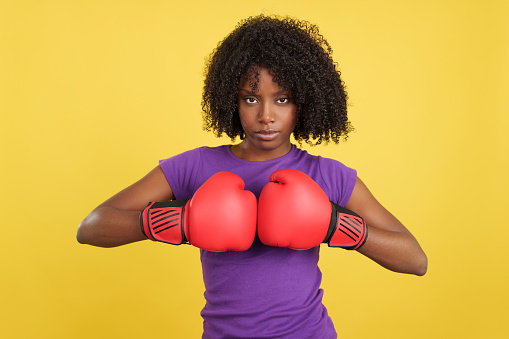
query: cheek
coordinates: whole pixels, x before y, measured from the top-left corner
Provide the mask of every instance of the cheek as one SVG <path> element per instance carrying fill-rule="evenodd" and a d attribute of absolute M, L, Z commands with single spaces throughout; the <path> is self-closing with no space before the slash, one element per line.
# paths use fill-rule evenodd
<path fill-rule="evenodd" d="M 296 107 L 293 107 L 292 110 L 289 111 L 287 117 L 287 123 L 292 126 L 292 130 L 294 129 L 297 123 L 298 117 L 297 119 Z"/>
<path fill-rule="evenodd" d="M 239 118 L 242 124 L 244 124 L 244 123 L 246 119 L 246 115 L 243 110 L 239 109 L 238 112 Z"/>
<path fill-rule="evenodd" d="M 257 109 L 254 107 L 247 107 L 240 105 L 238 107 L 239 117 L 241 121 L 247 122 L 252 121 L 257 119 L 258 113 Z"/>
<path fill-rule="evenodd" d="M 246 128 L 246 123 L 242 116 L 240 116 L 240 123 L 243 129 L 245 130 Z"/>
<path fill-rule="evenodd" d="M 241 112 L 239 109 L 239 117 L 240 123 L 243 129 L 245 130 L 247 126 L 249 126 L 250 123 L 249 116 L 245 111 Z"/>

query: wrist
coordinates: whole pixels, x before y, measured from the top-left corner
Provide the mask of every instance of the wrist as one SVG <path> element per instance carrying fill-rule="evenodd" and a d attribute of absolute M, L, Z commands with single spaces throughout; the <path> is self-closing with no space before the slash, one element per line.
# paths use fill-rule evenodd
<path fill-rule="evenodd" d="M 331 202 L 332 207 L 331 218 L 328 231 L 324 243 L 327 243 L 331 247 L 340 247 L 349 250 L 357 250 L 365 243 L 368 235 L 368 229 L 364 219 L 354 212 L 340 206 Z"/>
<path fill-rule="evenodd" d="M 189 243 L 187 239 L 186 240 L 184 218 L 188 200 L 172 200 L 174 201 L 158 202 L 150 202 L 144 210 L 139 215 L 141 231 L 149 240 L 163 242 L 175 245 L 179 245 L 185 243 Z"/>

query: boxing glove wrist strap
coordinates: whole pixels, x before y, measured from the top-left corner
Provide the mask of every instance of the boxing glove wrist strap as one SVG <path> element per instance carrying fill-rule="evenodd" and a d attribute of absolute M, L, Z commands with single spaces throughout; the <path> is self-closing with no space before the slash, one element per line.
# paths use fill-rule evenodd
<path fill-rule="evenodd" d="M 365 243 L 368 233 L 368 229 L 364 220 L 360 216 L 355 213 L 336 204 L 331 202 L 332 210 L 331 220 L 326 238 L 323 243 L 327 243 L 330 247 L 340 247 L 349 250 L 357 250 Z"/>
<path fill-rule="evenodd" d="M 144 210 L 140 214 L 140 223 L 142 232 L 149 240 L 163 242 L 175 245 L 185 244 L 189 244 L 184 231 L 184 221 L 187 208 L 187 204 L 189 200 L 171 200 L 173 201 L 159 202 L 150 202 Z"/>

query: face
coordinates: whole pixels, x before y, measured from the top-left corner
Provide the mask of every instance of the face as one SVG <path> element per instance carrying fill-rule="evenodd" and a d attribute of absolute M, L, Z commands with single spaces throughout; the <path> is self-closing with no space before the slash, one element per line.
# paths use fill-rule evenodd
<path fill-rule="evenodd" d="M 238 109 L 242 126 L 245 133 L 245 139 L 237 146 L 235 154 L 243 159 L 259 161 L 268 160 L 287 154 L 291 150 L 290 136 L 296 126 L 296 106 L 292 100 L 291 92 L 280 87 L 278 83 L 273 80 L 274 76 L 268 69 L 259 67 L 258 72 L 258 82 L 253 92 L 252 82 L 256 81 L 254 74 L 239 87 L 238 96 Z"/>

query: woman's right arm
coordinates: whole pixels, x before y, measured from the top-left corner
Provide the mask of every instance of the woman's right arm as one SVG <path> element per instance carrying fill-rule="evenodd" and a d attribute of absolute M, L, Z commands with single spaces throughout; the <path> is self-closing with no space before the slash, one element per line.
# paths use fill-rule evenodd
<path fill-rule="evenodd" d="M 141 231 L 139 216 L 140 212 L 145 208 L 150 201 L 165 201 L 174 199 L 173 193 L 160 166 L 157 166 L 142 179 L 118 193 L 97 207 L 80 223 L 77 233 L 77 239 L 79 243 L 92 245 L 102 247 L 114 247 L 142 240 L 147 239 Z"/>

